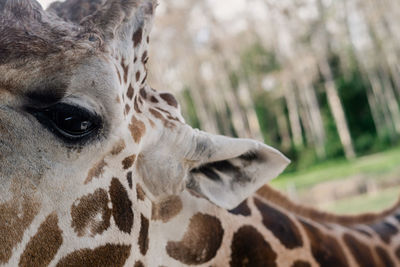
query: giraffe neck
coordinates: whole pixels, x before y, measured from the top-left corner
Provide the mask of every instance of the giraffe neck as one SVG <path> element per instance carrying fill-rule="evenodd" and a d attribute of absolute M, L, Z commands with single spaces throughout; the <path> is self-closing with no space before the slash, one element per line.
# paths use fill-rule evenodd
<path fill-rule="evenodd" d="M 164 220 L 154 212 L 150 225 L 151 232 L 168 234 L 164 236 L 164 241 L 159 243 L 160 247 L 158 252 L 164 249 L 168 257 L 174 259 L 168 263 L 173 266 L 180 264 L 214 266 L 397 266 L 400 262 L 400 211 L 397 205 L 391 209 L 375 215 L 369 214 L 362 216 L 337 216 L 310 209 L 295 210 L 288 207 L 289 200 L 276 197 L 280 194 L 268 187 L 262 189 L 258 194 L 248 199 L 235 209 L 230 211 L 221 210 L 188 194 L 183 194 L 178 204 L 171 207 L 179 207 L 179 213 L 174 209 L 169 208 L 168 216 Z M 261 193 L 270 192 L 269 197 L 265 198 Z M 275 198 L 270 195 L 275 193 Z M 160 264 L 166 259 L 161 259 Z"/>
<path fill-rule="evenodd" d="M 174 266 L 185 265 L 208 266 L 396 266 L 400 261 L 400 238 L 399 234 L 400 210 L 394 207 L 391 214 L 384 212 L 371 221 L 363 222 L 357 216 L 339 217 L 333 219 L 334 215 L 316 217 L 317 211 L 307 213 L 301 210 L 288 207 L 289 200 L 278 198 L 279 194 L 269 188 L 265 188 L 233 210 L 229 211 L 218 208 L 207 201 L 196 197 L 186 191 L 178 196 L 172 196 L 156 203 L 150 201 L 139 184 L 133 185 L 128 174 L 126 180 L 121 182 L 115 179 L 107 182 L 103 188 L 99 188 L 75 201 L 67 212 L 62 211 L 61 207 L 49 209 L 49 202 L 39 196 L 25 194 L 18 200 L 12 199 L 0 207 L 3 213 L 13 219 L 13 229 L 0 225 L 1 236 L 13 238 L 19 242 L 18 246 L 7 240 L 3 240 L 4 245 L 0 250 L 0 261 L 12 253 L 10 258 L 1 263 L 17 263 L 21 266 L 33 266 L 29 264 L 50 264 L 54 266 L 81 266 L 94 261 L 100 265 L 131 266 Z M 19 195 L 20 188 L 13 186 L 11 191 Z M 351 224 L 350 218 L 357 219 Z M 265 192 L 270 192 L 266 198 Z M 96 245 L 92 245 L 94 238 Z"/>
<path fill-rule="evenodd" d="M 311 253 L 311 257 L 303 260 L 313 266 L 315 262 L 321 266 L 398 266 L 400 259 L 399 248 L 400 234 L 399 229 L 400 215 L 399 203 L 396 203 L 393 207 L 378 214 L 366 214 L 355 216 L 339 216 L 299 206 L 293 203 L 269 187 L 263 187 L 252 200 L 262 217 L 262 224 L 288 249 L 295 244 L 300 244 Z"/>

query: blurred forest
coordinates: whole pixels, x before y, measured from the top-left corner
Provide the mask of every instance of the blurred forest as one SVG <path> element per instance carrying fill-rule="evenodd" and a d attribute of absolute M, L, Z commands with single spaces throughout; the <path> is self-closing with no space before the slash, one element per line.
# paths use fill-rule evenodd
<path fill-rule="evenodd" d="M 188 123 L 206 131 L 232 136 L 258 139 L 284 152 L 293 162 L 285 173 L 272 182 L 273 186 L 285 192 L 294 200 L 328 210 L 343 213 L 352 213 L 380 210 L 394 202 L 399 197 L 400 187 L 400 1 L 386 0 L 204 0 L 161 0 L 151 42 L 151 77 L 153 86 L 161 90 L 172 90 L 180 99 L 183 113 Z"/>
<path fill-rule="evenodd" d="M 173 90 L 179 95 L 184 115 L 188 123 L 206 131 L 237 137 L 246 137 L 260 139 L 284 152 L 293 162 L 288 171 L 302 170 L 324 160 L 344 157 L 348 159 L 383 150 L 398 143 L 400 134 L 400 111 L 399 107 L 400 87 L 400 2 L 389 0 L 269 0 L 226 1 L 163 0 L 160 4 L 155 30 L 152 35 L 151 58 L 152 79 L 155 88 Z"/>

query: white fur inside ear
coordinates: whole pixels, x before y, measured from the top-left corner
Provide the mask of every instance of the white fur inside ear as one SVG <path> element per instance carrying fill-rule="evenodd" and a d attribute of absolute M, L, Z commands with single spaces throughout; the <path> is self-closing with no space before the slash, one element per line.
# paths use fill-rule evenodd
<path fill-rule="evenodd" d="M 190 171 L 187 182 L 187 188 L 196 192 L 215 204 L 226 209 L 233 209 L 252 194 L 258 189 L 272 179 L 278 176 L 286 167 L 290 162 L 282 153 L 273 148 L 258 142 L 252 140 L 240 139 L 235 139 L 219 136 L 207 136 L 213 138 L 212 142 L 217 148 L 214 153 L 209 156 L 207 161 Z"/>

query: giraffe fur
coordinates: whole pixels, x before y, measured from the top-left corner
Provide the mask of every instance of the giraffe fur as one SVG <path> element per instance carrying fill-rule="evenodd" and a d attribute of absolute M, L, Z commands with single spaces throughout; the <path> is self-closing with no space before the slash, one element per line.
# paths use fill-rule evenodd
<path fill-rule="evenodd" d="M 252 140 L 223 137 L 193 129 L 184 122 L 178 102 L 173 95 L 155 90 L 147 83 L 147 68 L 149 35 L 157 3 L 151 0 L 70 0 L 53 4 L 45 12 L 35 0 L 4 0 L 0 5 L 0 266 L 291 266 L 400 266 L 400 212 L 398 204 L 382 213 L 356 216 L 338 216 L 321 212 L 295 204 L 265 184 L 280 174 L 290 161 L 282 153 L 266 145 Z"/>

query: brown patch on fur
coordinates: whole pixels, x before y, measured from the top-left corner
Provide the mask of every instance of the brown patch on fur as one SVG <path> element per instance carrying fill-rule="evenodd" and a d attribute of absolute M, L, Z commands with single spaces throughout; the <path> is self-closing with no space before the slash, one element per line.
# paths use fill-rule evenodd
<path fill-rule="evenodd" d="M 79 201 L 77 204 L 73 204 L 71 208 L 71 213 L 72 221 L 71 226 L 77 234 L 79 236 L 83 236 L 89 232 L 92 237 L 97 234 L 101 234 L 105 231 L 110 227 L 111 210 L 108 208 L 108 204 L 109 200 L 107 193 L 104 189 L 97 189 L 93 194 L 89 194 L 79 199 Z M 101 215 L 101 221 L 97 220 L 97 215 Z"/>
<path fill-rule="evenodd" d="M 150 98 L 150 101 L 153 103 L 159 103 L 158 99 L 153 96 Z"/>
<path fill-rule="evenodd" d="M 125 62 L 124 57 L 123 59 L 122 57 L 121 64 L 123 71 L 124 80 L 125 84 L 127 83 L 129 70 L 129 65 L 125 65 Z"/>
<path fill-rule="evenodd" d="M 176 99 L 172 94 L 168 93 L 161 93 L 160 96 L 163 100 L 167 102 L 167 104 L 176 108 L 178 107 L 178 103 Z"/>
<path fill-rule="evenodd" d="M 156 127 L 155 126 L 155 123 L 150 119 L 148 119 L 149 122 L 152 128 Z"/>
<path fill-rule="evenodd" d="M 231 246 L 231 256 L 230 267 L 244 267 L 263 266 L 267 266 L 272 267 L 277 266 L 276 264 L 277 254 L 272 250 L 271 246 L 267 243 L 262 235 L 253 227 L 248 225 L 242 227 L 234 234 L 233 239 Z"/>
<path fill-rule="evenodd" d="M 346 257 L 339 244 L 337 240 L 333 237 L 320 231 L 320 230 L 307 222 L 301 219 L 299 220 L 303 225 L 310 242 L 311 247 L 311 251 L 316 261 L 322 266 L 331 267 L 335 267 L 339 266 L 344 267 L 348 266 Z"/>
<path fill-rule="evenodd" d="M 58 226 L 58 218 L 56 214 L 50 214 L 46 219 L 40 226 L 37 232 L 30 240 L 26 246 L 24 251 L 20 258 L 19 265 L 20 267 L 41 266 L 48 266 L 54 257 L 61 246 L 63 241 L 61 229 Z"/>
<path fill-rule="evenodd" d="M 312 219 L 313 220 L 321 222 L 326 222 L 335 223 L 348 226 L 356 224 L 364 224 L 373 223 L 381 220 L 391 214 L 399 208 L 400 204 L 400 196 L 399 198 L 396 204 L 395 204 L 390 208 L 380 213 L 367 213 L 359 215 L 337 215 L 332 213 L 324 212 L 308 207 L 294 203 L 281 193 L 267 185 L 265 185 L 257 191 L 257 194 L 269 202 L 275 204 L 283 209 L 303 217 Z"/>
<path fill-rule="evenodd" d="M 301 247 L 303 243 L 299 229 L 287 215 L 270 206 L 256 198 L 254 198 L 254 202 L 256 206 L 259 210 L 261 214 L 263 219 L 263 223 L 266 228 L 271 231 L 274 236 L 286 247 L 290 249 Z"/>
<path fill-rule="evenodd" d="M 167 115 L 172 116 L 170 112 L 166 110 L 159 107 L 156 107 L 157 110 L 163 112 L 161 113 L 165 113 Z"/>
<path fill-rule="evenodd" d="M 143 64 L 147 64 L 148 60 L 148 55 L 147 51 L 144 51 L 143 55 L 142 56 L 142 62 Z"/>
<path fill-rule="evenodd" d="M 140 71 L 137 71 L 135 75 L 137 83 L 140 79 L 140 75 L 141 75 Z"/>
<path fill-rule="evenodd" d="M 133 172 L 128 172 L 127 175 L 127 179 L 130 190 L 131 189 L 133 188 L 132 173 Z"/>
<path fill-rule="evenodd" d="M 126 170 L 130 168 L 134 164 L 136 157 L 136 155 L 132 155 L 130 156 L 125 158 L 122 162 L 123 168 Z"/>
<path fill-rule="evenodd" d="M 367 237 L 371 238 L 372 237 L 371 233 L 370 233 L 365 230 L 361 228 L 357 227 L 357 225 L 354 227 L 348 228 L 355 231 L 356 231 L 361 234 L 362 234 Z"/>
<path fill-rule="evenodd" d="M 173 123 L 164 118 L 164 116 L 159 112 L 152 108 L 149 109 L 149 110 L 152 115 L 158 119 L 160 119 L 163 123 L 166 128 L 173 128 L 176 126 Z"/>
<path fill-rule="evenodd" d="M 190 219 L 190 222 L 182 241 L 176 242 L 170 241 L 167 243 L 166 250 L 169 256 L 185 264 L 202 264 L 212 259 L 216 254 L 221 245 L 223 237 L 224 231 L 219 220 L 215 217 L 208 215 L 198 213 Z"/>
<path fill-rule="evenodd" d="M 145 89 L 144 88 L 140 89 L 140 93 L 139 91 L 141 97 L 144 99 L 147 99 L 147 94 Z"/>
<path fill-rule="evenodd" d="M 229 211 L 231 213 L 236 215 L 249 216 L 251 215 L 251 211 L 248 206 L 247 203 L 247 199 L 240 204 L 240 205 L 233 209 Z"/>
<path fill-rule="evenodd" d="M 141 85 L 143 85 L 146 81 L 148 76 L 148 72 L 146 69 L 144 77 L 142 80 Z"/>
<path fill-rule="evenodd" d="M 295 261 L 292 265 L 292 267 L 311 267 L 311 264 L 308 262 L 300 260 Z"/>
<path fill-rule="evenodd" d="M 119 96 L 116 97 L 116 101 L 119 105 L 121 102 L 121 100 Z"/>
<path fill-rule="evenodd" d="M 369 226 L 380 236 L 380 238 L 386 243 L 390 243 L 391 238 L 392 236 L 397 234 L 398 232 L 397 228 L 394 226 L 386 222 L 379 222 Z"/>
<path fill-rule="evenodd" d="M 183 206 L 182 202 L 179 196 L 171 196 L 158 203 L 157 204 L 153 203 L 152 208 L 152 220 L 160 220 L 164 222 L 165 223 L 169 221 L 177 215 L 178 215 L 181 210 L 182 210 Z"/>
<path fill-rule="evenodd" d="M 73 252 L 61 259 L 56 266 L 59 267 L 79 267 L 108 266 L 119 267 L 123 267 L 130 254 L 131 246 L 129 245 L 119 245 L 106 244 L 106 245 L 92 249 L 82 249 Z"/>
<path fill-rule="evenodd" d="M 141 224 L 138 242 L 139 248 L 142 255 L 145 255 L 147 252 L 149 244 L 149 239 L 148 235 L 149 229 L 149 221 L 142 213 L 141 216 Z"/>
<path fill-rule="evenodd" d="M 134 89 L 131 84 L 130 84 L 127 91 L 127 97 L 131 100 L 132 100 L 134 93 Z"/>
<path fill-rule="evenodd" d="M 4 264 L 8 262 L 12 255 L 12 251 L 22 240 L 24 232 L 32 222 L 34 218 L 39 212 L 40 204 L 34 201 L 31 197 L 26 195 L 18 196 L 21 192 L 15 192 L 19 194 L 14 194 L 14 197 L 9 201 L 0 204 L 0 264 Z"/>
<path fill-rule="evenodd" d="M 112 207 L 112 214 L 114 218 L 116 224 L 120 230 L 127 233 L 131 233 L 131 230 L 133 225 L 134 215 L 132 209 L 132 203 L 130 200 L 127 192 L 123 186 L 117 178 L 113 178 L 110 187 L 109 192 L 111 197 Z"/>
<path fill-rule="evenodd" d="M 372 255 L 372 253 L 369 247 L 358 240 L 354 237 L 348 234 L 343 235 L 343 239 L 349 250 L 358 264 L 360 265 L 358 266 L 369 267 L 378 266 L 378 265 L 375 261 Z"/>
<path fill-rule="evenodd" d="M 146 130 L 145 125 L 142 121 L 138 120 L 135 116 L 132 116 L 131 123 L 129 126 L 130 131 L 133 138 L 136 143 L 139 143 Z"/>
<path fill-rule="evenodd" d="M 120 154 L 126 147 L 125 141 L 122 139 L 120 139 L 113 147 L 111 151 L 111 155 L 115 156 L 116 155 Z"/>
<path fill-rule="evenodd" d="M 377 246 L 375 249 L 380 260 L 381 261 L 377 266 L 393 267 L 395 266 L 392 260 L 387 252 L 381 247 Z"/>
<path fill-rule="evenodd" d="M 130 107 L 127 103 L 125 106 L 125 112 L 124 110 L 125 115 L 129 114 L 130 108 Z"/>
<path fill-rule="evenodd" d="M 103 159 L 92 167 L 89 171 L 86 179 L 84 182 L 84 184 L 86 184 L 90 183 L 93 179 L 94 178 L 99 178 L 104 173 L 104 169 L 107 165 L 104 158 Z"/>
<path fill-rule="evenodd" d="M 150 109 L 150 111 L 154 116 L 155 117 L 158 119 L 162 120 L 166 120 L 165 119 L 160 112 L 159 112 L 154 109 Z"/>
<path fill-rule="evenodd" d="M 134 267 L 144 267 L 143 263 L 140 261 L 136 261 Z"/>
<path fill-rule="evenodd" d="M 142 112 L 139 107 L 138 104 L 137 97 L 135 97 L 134 104 L 134 108 L 137 113 L 142 113 Z"/>
<path fill-rule="evenodd" d="M 145 200 L 145 193 L 144 191 L 140 185 L 141 184 L 136 184 L 136 187 L 137 199 L 143 201 Z"/>
<path fill-rule="evenodd" d="M 137 29 L 136 31 L 133 35 L 132 39 L 134 46 L 135 47 L 136 47 L 141 43 L 143 35 L 143 29 L 141 28 Z"/>
<path fill-rule="evenodd" d="M 168 119 L 173 120 L 179 122 L 181 122 L 177 117 L 169 116 L 167 116 Z"/>
<path fill-rule="evenodd" d="M 139 96 L 138 101 L 141 105 L 143 105 L 143 101 Z"/>

